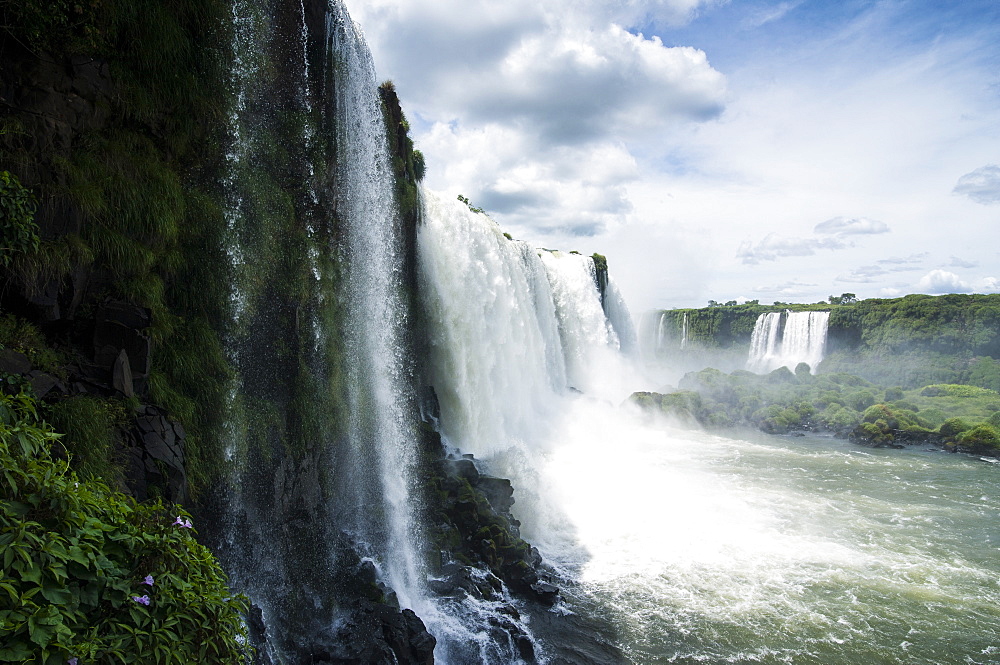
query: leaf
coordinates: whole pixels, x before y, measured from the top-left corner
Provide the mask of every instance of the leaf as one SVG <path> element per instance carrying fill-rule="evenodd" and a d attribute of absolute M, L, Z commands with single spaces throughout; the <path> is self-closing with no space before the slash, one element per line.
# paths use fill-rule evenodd
<path fill-rule="evenodd" d="M 42 589 L 41 594 L 50 602 L 57 605 L 69 605 L 74 598 L 74 594 L 68 589 L 64 587 L 59 587 L 46 585 Z"/>
<path fill-rule="evenodd" d="M 18 641 L 4 646 L 0 646 L 0 661 L 15 662 L 21 662 L 30 658 L 32 654 L 33 650 L 29 645 L 22 641 Z"/>

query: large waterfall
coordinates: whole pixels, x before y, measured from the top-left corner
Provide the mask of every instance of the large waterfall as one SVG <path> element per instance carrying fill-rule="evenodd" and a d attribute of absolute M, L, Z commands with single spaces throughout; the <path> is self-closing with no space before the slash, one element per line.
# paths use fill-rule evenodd
<path fill-rule="evenodd" d="M 406 335 L 409 308 L 403 302 L 405 241 L 395 200 L 395 179 L 373 62 L 360 32 L 339 0 L 328 3 L 296 3 L 267 14 L 250 1 L 234 4 L 235 102 L 230 121 L 229 179 L 229 255 L 234 276 L 229 344 L 237 375 L 231 404 L 230 483 L 216 498 L 226 516 L 220 530 L 218 549 L 236 587 L 248 594 L 262 614 L 256 639 L 272 663 L 288 663 L 335 652 L 351 639 L 351 622 L 362 621 L 372 613 L 366 599 L 386 595 L 404 608 L 424 609 L 425 595 L 422 536 L 412 487 L 416 440 L 411 360 Z M 289 189 L 266 176 L 278 171 Z M 402 630 L 418 629 L 401 614 Z M 276 135 L 289 143 L 277 150 Z M 275 62 L 282 64 L 280 76 L 273 76 Z"/>
<path fill-rule="evenodd" d="M 793 370 L 800 363 L 807 363 L 814 374 L 818 365 L 823 359 L 826 344 L 827 330 L 830 312 L 826 311 L 810 312 L 795 312 L 787 311 L 784 315 L 779 312 L 761 314 L 757 320 L 752 334 L 750 351 L 746 369 L 760 373 L 768 372 L 783 366 Z"/>
<path fill-rule="evenodd" d="M 582 443 L 613 444 L 619 405 L 636 385 L 622 350 L 636 344 L 629 325 L 616 325 L 603 311 L 592 258 L 537 249 L 524 242 L 509 239 L 487 216 L 471 212 L 464 204 L 424 191 L 424 218 L 418 233 L 420 284 L 430 341 L 429 375 L 440 402 L 440 423 L 445 442 L 457 452 L 474 454 L 485 471 L 512 479 L 515 489 L 514 513 L 521 522 L 523 535 L 540 549 L 552 565 L 573 567 L 583 559 L 562 498 L 553 486 L 553 455 L 566 455 L 571 446 Z M 626 316 L 627 312 L 611 279 L 607 293 Z M 573 642 L 568 622 L 559 641 Z M 579 642 L 597 639 L 581 630 Z M 501 659 L 475 661 L 494 663 L 520 662 Z M 572 662 L 591 662 L 577 653 Z M 596 662 L 618 662 L 613 655 Z"/>

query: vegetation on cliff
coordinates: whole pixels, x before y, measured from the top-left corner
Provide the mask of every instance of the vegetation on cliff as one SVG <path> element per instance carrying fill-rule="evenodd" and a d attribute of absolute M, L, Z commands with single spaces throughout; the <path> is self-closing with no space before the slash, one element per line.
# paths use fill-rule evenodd
<path fill-rule="evenodd" d="M 33 662 L 48 665 L 86 663 L 242 663 L 247 655 L 246 634 L 242 619 L 247 602 L 227 589 L 226 579 L 211 553 L 194 539 L 190 515 L 177 508 L 168 509 L 160 502 L 140 504 L 95 479 L 83 479 L 71 470 L 68 459 L 60 454 L 62 437 L 40 418 L 36 402 L 29 391 L 10 379 L 0 394 L 0 547 L 2 554 L 0 588 L 0 662 Z"/>
<path fill-rule="evenodd" d="M 1000 385 L 1000 294 L 931 296 L 916 294 L 900 298 L 856 300 L 848 293 L 827 303 L 762 305 L 755 303 L 723 305 L 699 309 L 666 310 L 658 313 L 657 320 L 665 338 L 664 354 L 676 356 L 706 351 L 748 349 L 757 319 L 763 313 L 783 311 L 830 311 L 826 358 L 817 369 L 820 373 L 851 373 L 877 383 L 915 388 L 934 383 L 967 383 L 997 389 Z M 686 314 L 687 318 L 687 343 L 684 350 L 679 348 Z"/>
<path fill-rule="evenodd" d="M 1000 423 L 1000 392 L 966 385 L 934 385 L 908 390 L 898 386 L 884 387 L 850 374 L 838 373 L 813 375 L 803 362 L 794 373 L 783 367 L 763 376 L 740 370 L 727 374 L 711 368 L 685 375 L 679 384 L 679 390 L 665 394 L 643 392 L 633 394 L 629 400 L 647 411 L 664 415 L 678 422 L 711 427 L 753 427 L 769 433 L 784 434 L 796 431 L 829 432 L 867 445 L 890 446 L 917 443 L 932 443 L 967 452 L 1000 456 L 997 428 Z"/>

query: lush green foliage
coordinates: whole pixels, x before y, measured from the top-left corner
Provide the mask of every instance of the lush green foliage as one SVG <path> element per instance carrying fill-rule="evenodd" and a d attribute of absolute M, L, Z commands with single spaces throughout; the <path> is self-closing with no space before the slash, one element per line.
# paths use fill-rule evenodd
<path fill-rule="evenodd" d="M 959 450 L 984 454 L 995 454 L 1000 450 L 995 435 L 1000 429 L 1000 395 L 994 391 L 966 385 L 933 385 L 907 391 L 898 386 L 882 387 L 855 376 L 843 373 L 812 375 L 801 364 L 794 373 L 783 367 L 763 376 L 740 370 L 727 374 L 711 368 L 685 375 L 678 386 L 682 389 L 669 394 L 635 393 L 630 400 L 648 411 L 664 414 L 680 423 L 719 427 L 746 426 L 777 434 L 798 430 L 827 431 L 872 445 L 898 445 L 921 442 L 957 445 Z"/>
<path fill-rule="evenodd" d="M 30 296 L 46 285 L 65 284 L 77 268 L 86 267 L 90 286 L 80 306 L 83 319 L 107 296 L 151 309 L 154 350 L 150 397 L 182 421 L 186 429 L 188 477 L 196 492 L 223 466 L 221 437 L 232 373 L 219 334 L 231 316 L 224 195 L 219 186 L 226 114 L 232 98 L 227 86 L 232 5 L 222 0 L 93 0 L 81 1 L 0 0 L 6 33 L 43 59 L 59 61 L 80 54 L 107 64 L 110 75 L 89 100 L 106 120 L 72 136 L 72 150 L 36 148 L 49 130 L 29 114 L 6 114 L 0 134 L 0 160 L 33 174 L 32 187 L 42 204 L 37 220 L 50 235 L 34 252 L 17 256 L 4 275 Z M 43 222 L 43 210 L 58 223 L 50 230 Z M 31 358 L 36 367 L 55 372 L 54 363 L 43 365 Z M 24 64 L 30 75 L 34 63 L 29 56 Z"/>
<path fill-rule="evenodd" d="M 122 474 L 119 457 L 121 446 L 120 431 L 130 420 L 129 410 L 123 401 L 115 399 L 104 399 L 88 395 L 79 395 L 51 404 L 47 409 L 47 418 L 56 430 L 64 434 L 60 441 L 71 456 L 73 468 L 82 479 L 101 479 L 111 486 L 117 486 Z"/>
<path fill-rule="evenodd" d="M 49 449 L 61 437 L 39 418 L 33 398 L 23 391 L 15 395 L 0 393 L 0 550 L 3 559 L 0 586 L 0 662 L 57 665 L 68 663 L 244 663 L 246 638 L 241 616 L 246 600 L 228 591 L 224 575 L 210 552 L 194 539 L 188 514 L 156 504 L 142 505 L 99 482 L 79 479 L 65 460 L 53 459 Z"/>
<path fill-rule="evenodd" d="M 37 327 L 26 321 L 12 314 L 0 315 L 0 347 L 13 350 L 25 355 L 35 368 L 58 375 L 62 375 L 62 368 L 64 360 L 61 355 L 50 347 Z"/>
<path fill-rule="evenodd" d="M 36 204 L 33 194 L 21 184 L 17 177 L 8 171 L 0 171 L 0 265 L 8 267 L 17 255 L 31 253 L 38 250 L 40 242 L 37 225 L 34 220 Z"/>

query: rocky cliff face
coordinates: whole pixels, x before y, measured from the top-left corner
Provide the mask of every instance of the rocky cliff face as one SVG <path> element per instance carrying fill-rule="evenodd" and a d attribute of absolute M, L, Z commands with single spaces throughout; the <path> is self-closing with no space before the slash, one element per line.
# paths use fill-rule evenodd
<path fill-rule="evenodd" d="M 0 56 L 0 167 L 12 173 L 35 196 L 39 251 L 13 256 L 1 270 L 0 370 L 23 377 L 66 422 L 66 446 L 78 464 L 103 455 L 96 471 L 142 500 L 153 496 L 184 503 L 195 512 L 201 533 L 228 567 L 233 583 L 259 604 L 251 622 L 261 662 L 430 663 L 435 642 L 414 612 L 401 608 L 367 548 L 345 524 L 337 500 L 338 471 L 347 468 L 346 430 L 351 407 L 345 382 L 357 363 L 346 343 L 345 230 L 338 195 L 346 166 L 337 162 L 346 127 L 338 126 L 337 87 L 345 73 L 330 49 L 343 9 L 325 2 L 111 1 L 76 10 L 27 0 L 12 15 Z M 402 394 L 421 457 L 413 497 L 435 545 L 427 558 L 442 577 L 431 593 L 451 598 L 465 594 L 504 603 L 503 584 L 544 607 L 557 590 L 538 576 L 539 556 L 517 533 L 509 482 L 479 475 L 472 460 L 449 460 L 429 420 L 420 429 L 417 400 Z M 418 392 L 422 333 L 416 304 L 415 237 L 419 219 L 416 180 L 424 171 L 393 88 L 379 90 L 393 171 L 398 215 L 386 220 L 400 241 L 402 305 L 412 396 Z M 514 620 L 494 628 L 528 662 L 535 648 Z M 87 448 L 97 429 L 103 449 Z M 34 324 L 30 341 L 21 331 Z M 91 415 L 112 413 L 98 423 Z"/>

